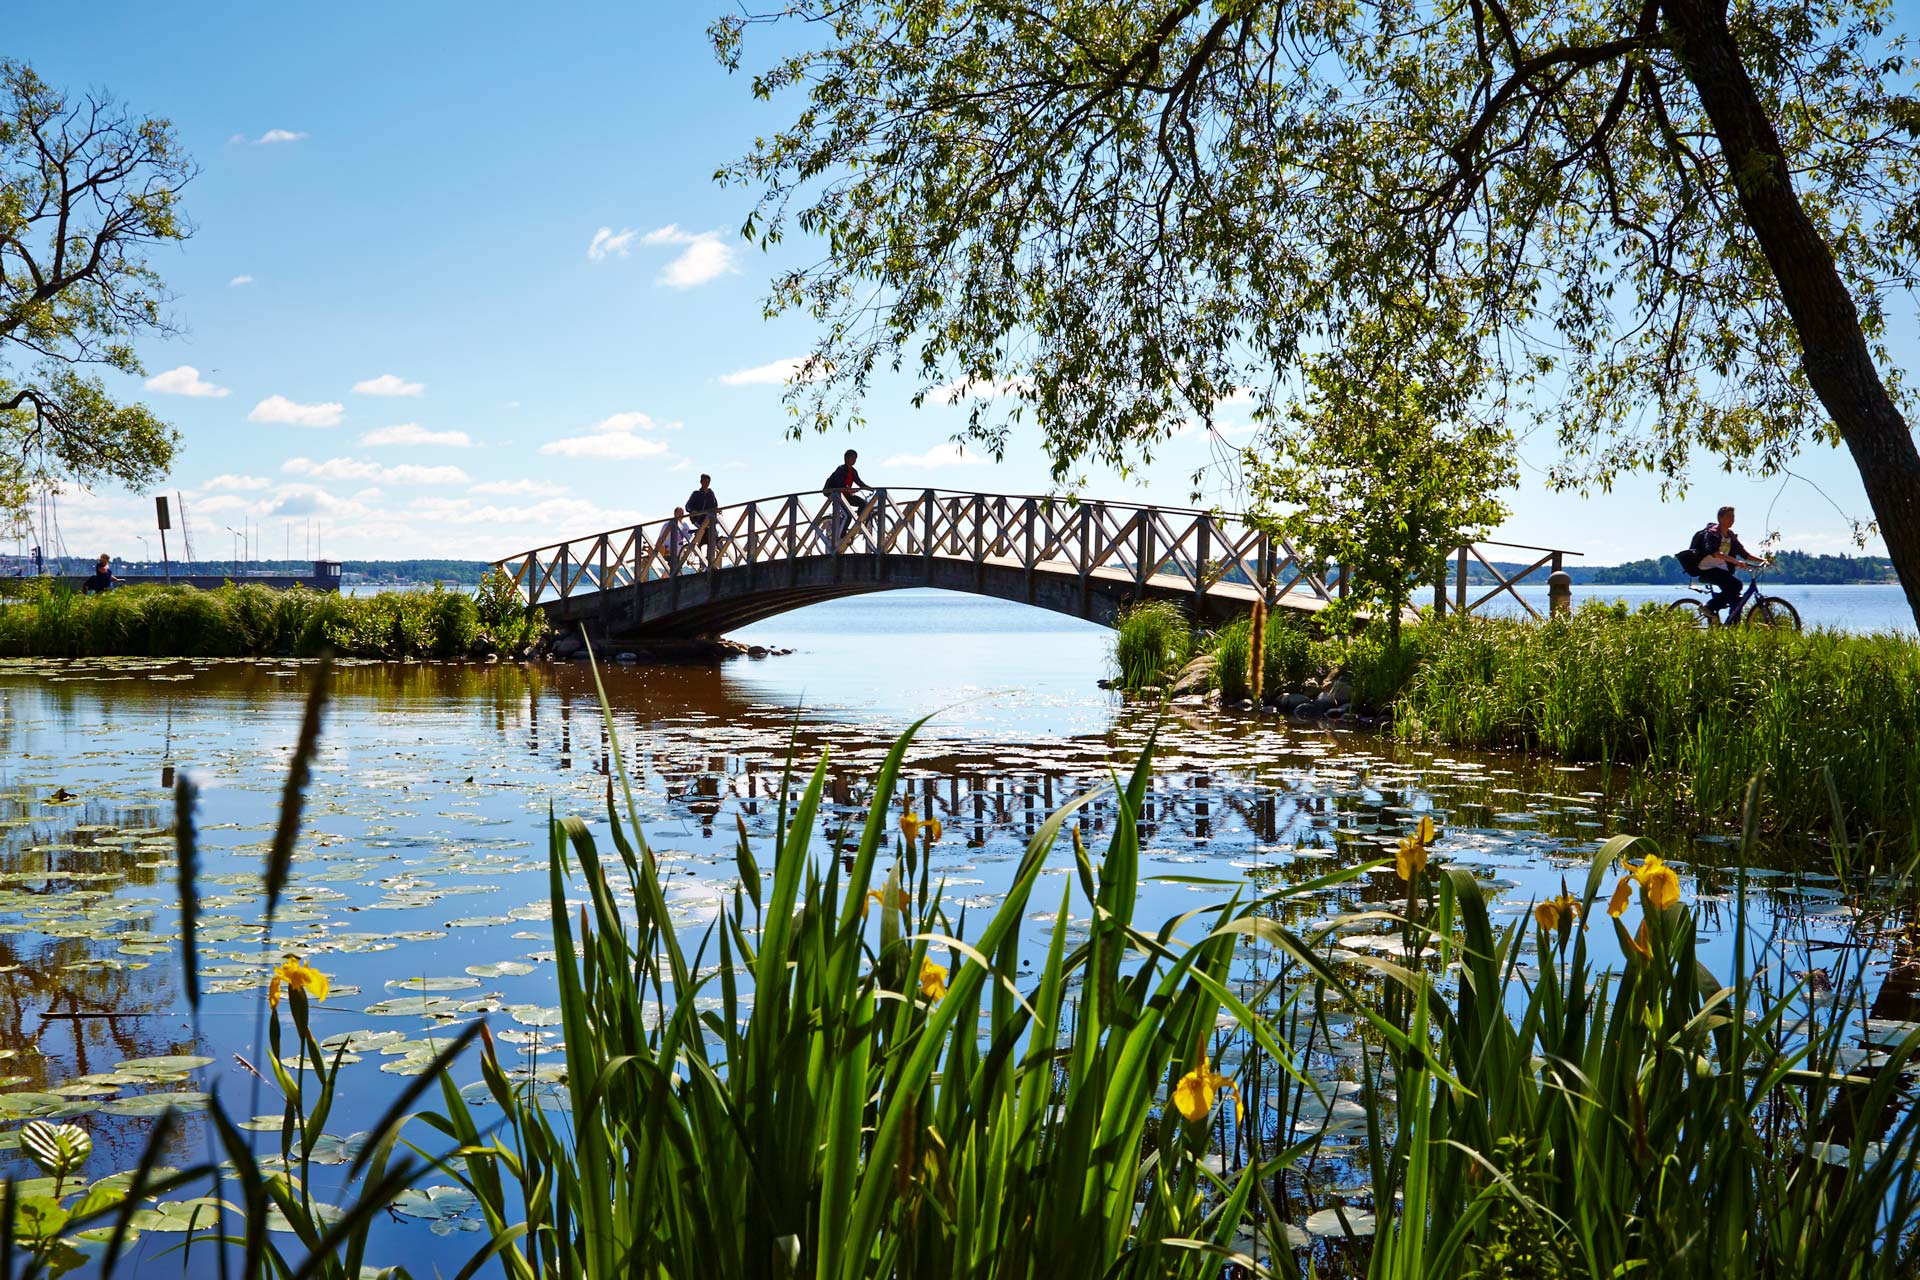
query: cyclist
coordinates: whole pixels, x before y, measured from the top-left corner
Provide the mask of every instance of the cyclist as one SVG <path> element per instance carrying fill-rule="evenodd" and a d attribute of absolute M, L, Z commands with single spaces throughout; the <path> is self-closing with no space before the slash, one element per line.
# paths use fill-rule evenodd
<path fill-rule="evenodd" d="M 1733 571 L 1734 565 L 1750 569 L 1760 568 L 1765 563 L 1751 554 L 1733 531 L 1736 512 L 1733 506 L 1724 506 L 1717 512 L 1717 518 L 1694 535 L 1689 548 L 1692 565 L 1683 564 L 1691 574 L 1714 586 L 1717 592 L 1706 604 L 1710 611 L 1717 612 L 1735 603 L 1741 595 L 1741 583 Z"/>

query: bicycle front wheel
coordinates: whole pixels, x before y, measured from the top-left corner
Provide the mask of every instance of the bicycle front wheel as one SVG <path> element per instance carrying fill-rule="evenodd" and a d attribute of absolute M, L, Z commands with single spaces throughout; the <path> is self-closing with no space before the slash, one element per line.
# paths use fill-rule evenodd
<path fill-rule="evenodd" d="M 1781 598 L 1760 596 L 1754 600 L 1745 612 L 1745 623 L 1751 627 L 1769 627 L 1798 633 L 1802 628 L 1802 623 L 1796 608 L 1789 602 Z"/>
<path fill-rule="evenodd" d="M 1700 629 L 1707 629 L 1718 624 L 1718 619 L 1707 607 L 1704 601 L 1696 599 L 1681 599 L 1674 602 L 1668 606 L 1668 611 L 1684 618 L 1690 624 Z"/>

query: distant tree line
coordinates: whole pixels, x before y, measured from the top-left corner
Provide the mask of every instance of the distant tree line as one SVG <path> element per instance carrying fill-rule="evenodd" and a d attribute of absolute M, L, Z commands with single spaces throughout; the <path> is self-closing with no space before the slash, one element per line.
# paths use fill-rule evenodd
<path fill-rule="evenodd" d="M 1876 556 L 1818 555 L 1786 550 L 1775 555 L 1769 581 L 1780 584 L 1837 584 L 1890 583 L 1897 581 L 1889 558 Z M 1588 581 L 1603 585 L 1683 582 L 1685 576 L 1678 563 L 1671 555 L 1593 569 Z"/>
<path fill-rule="evenodd" d="M 442 583 L 448 585 L 477 586 L 489 566 L 489 562 L 445 559 L 361 560 L 342 560 L 342 580 L 381 583 Z M 313 559 L 259 559 L 236 562 L 230 559 L 184 561 L 176 559 L 171 562 L 172 572 L 185 576 L 237 576 L 270 575 L 303 576 L 313 573 Z M 43 570 L 52 576 L 83 576 L 93 571 L 93 557 L 48 557 Z M 161 576 L 162 568 L 160 561 L 115 555 L 115 573 L 123 577 Z M 0 571 L 8 575 L 34 572 L 29 556 L 9 555 L 0 558 Z"/>

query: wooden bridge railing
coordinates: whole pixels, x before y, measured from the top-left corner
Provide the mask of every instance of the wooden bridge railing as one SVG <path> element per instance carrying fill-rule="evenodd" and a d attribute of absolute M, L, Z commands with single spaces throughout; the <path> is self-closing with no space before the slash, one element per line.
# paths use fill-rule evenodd
<path fill-rule="evenodd" d="M 734 504 L 687 523 L 691 530 L 676 549 L 669 518 L 543 546 L 496 562 L 530 604 L 562 600 L 680 575 L 791 561 L 801 557 L 876 554 L 948 559 L 1135 584 L 1141 590 L 1190 591 L 1197 607 L 1217 592 L 1250 602 L 1258 591 L 1272 604 L 1316 610 L 1343 593 L 1345 572 L 1330 584 L 1324 565 L 1304 561 L 1287 539 L 1270 535 L 1238 515 L 1136 504 L 925 489 L 901 494 L 882 489 L 860 494 L 797 493 Z M 1474 613 L 1503 591 L 1533 612 L 1513 587 L 1550 562 L 1556 571 L 1565 553 L 1541 548 L 1542 558 L 1510 578 L 1503 577 L 1475 547 L 1460 547 L 1457 610 Z M 1499 581 L 1492 591 L 1468 602 L 1466 568 L 1469 552 Z M 1447 612 L 1444 582 L 1436 590 L 1435 607 Z"/>

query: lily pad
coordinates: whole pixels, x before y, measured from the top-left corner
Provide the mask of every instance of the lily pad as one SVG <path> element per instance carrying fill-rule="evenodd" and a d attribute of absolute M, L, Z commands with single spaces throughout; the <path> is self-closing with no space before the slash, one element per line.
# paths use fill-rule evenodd
<path fill-rule="evenodd" d="M 185 1111 L 203 1111 L 211 1099 L 207 1093 L 195 1091 L 165 1091 L 113 1099 L 101 1104 L 100 1110 L 108 1114 L 123 1116 L 156 1116 L 170 1108 Z"/>
<path fill-rule="evenodd" d="M 489 963 L 472 965 L 466 968 L 466 973 L 475 977 L 486 979 L 510 976 L 520 976 L 534 972 L 535 964 L 519 961 L 501 961 Z"/>
<path fill-rule="evenodd" d="M 424 1188 L 409 1188 L 399 1193 L 390 1206 L 394 1212 L 406 1217 L 428 1221 L 453 1218 L 463 1214 L 477 1203 L 476 1198 L 463 1188 L 447 1185 L 436 1185 Z"/>

